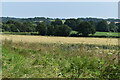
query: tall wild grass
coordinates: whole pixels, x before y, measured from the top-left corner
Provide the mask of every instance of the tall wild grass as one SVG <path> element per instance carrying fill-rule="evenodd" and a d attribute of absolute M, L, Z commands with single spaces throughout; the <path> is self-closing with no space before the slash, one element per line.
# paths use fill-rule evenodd
<path fill-rule="evenodd" d="M 14 42 L 6 40 L 4 40 L 2 44 L 2 68 L 3 66 L 2 73 L 2 77 L 5 78 L 105 78 L 120 79 L 120 65 L 118 65 L 118 47 L 116 46 L 104 46 L 94 45 L 74 44 L 56 44 L 58 43 L 50 44 L 34 43 Z"/>

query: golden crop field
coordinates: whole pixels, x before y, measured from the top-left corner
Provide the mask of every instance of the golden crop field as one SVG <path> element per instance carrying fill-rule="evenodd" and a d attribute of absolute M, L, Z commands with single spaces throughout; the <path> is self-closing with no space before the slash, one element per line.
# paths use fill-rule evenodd
<path fill-rule="evenodd" d="M 82 37 L 55 37 L 51 36 L 53 37 L 48 36 L 50 37 L 46 36 L 37 36 L 23 35 L 0 35 L 0 39 L 2 40 L 7 39 L 8 40 L 12 40 L 14 42 L 21 42 L 19 41 L 25 42 L 29 42 L 34 43 L 32 42 L 37 43 L 35 42 L 44 43 L 60 43 L 65 44 L 63 43 L 74 44 L 79 44 L 77 43 L 82 44 L 89 44 L 104 45 L 118 45 L 119 40 L 117 39 L 119 38 L 96 38 Z"/>

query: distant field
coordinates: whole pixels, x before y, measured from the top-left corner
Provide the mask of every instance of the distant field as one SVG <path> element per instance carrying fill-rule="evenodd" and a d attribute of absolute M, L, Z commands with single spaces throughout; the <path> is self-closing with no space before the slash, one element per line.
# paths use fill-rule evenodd
<path fill-rule="evenodd" d="M 37 32 L 0 32 L 2 34 L 7 34 L 20 35 L 26 35 L 37 34 Z"/>
<path fill-rule="evenodd" d="M 116 32 L 97 32 L 93 35 L 89 35 L 92 37 L 92 36 L 99 37 L 120 37 L 120 33 Z M 7 34 L 20 35 L 29 35 L 34 34 L 35 35 L 39 33 L 37 32 L 2 32 L 0 33 Z M 72 31 L 71 34 L 73 33 L 76 34 L 77 32 L 76 31 Z"/>
<path fill-rule="evenodd" d="M 66 20 L 62 20 L 63 24 L 65 21 Z M 54 20 L 49 20 L 52 21 L 56 21 Z"/>
<path fill-rule="evenodd" d="M 102 45 L 118 45 L 118 38 L 97 38 L 83 37 L 55 37 L 51 36 L 53 37 L 47 36 L 38 36 L 24 35 L 0 35 L 0 37 L 2 40 L 7 39 L 8 40 L 12 40 L 14 42 L 21 42 L 19 41 L 25 42 L 38 43 L 36 42 L 43 43 L 59 43 L 62 44 L 60 43 L 65 44 L 63 43 L 70 44 L 87 44 Z"/>
<path fill-rule="evenodd" d="M 90 34 L 90 36 L 100 37 L 104 36 L 102 37 L 120 37 L 120 33 L 116 32 L 96 32 L 94 35 Z M 71 34 L 74 34 L 72 33 L 76 34 L 77 32 L 76 31 L 72 31 Z"/>
<path fill-rule="evenodd" d="M 93 35 L 96 36 L 105 36 L 112 37 L 113 36 L 120 37 L 120 33 L 114 32 L 97 32 Z"/>

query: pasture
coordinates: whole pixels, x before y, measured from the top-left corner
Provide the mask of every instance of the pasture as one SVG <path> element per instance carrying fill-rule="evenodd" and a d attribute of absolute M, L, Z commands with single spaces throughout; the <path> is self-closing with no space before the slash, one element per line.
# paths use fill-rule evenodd
<path fill-rule="evenodd" d="M 97 32 L 93 35 L 96 36 L 102 36 L 115 37 L 120 37 L 120 33 L 114 32 Z"/>

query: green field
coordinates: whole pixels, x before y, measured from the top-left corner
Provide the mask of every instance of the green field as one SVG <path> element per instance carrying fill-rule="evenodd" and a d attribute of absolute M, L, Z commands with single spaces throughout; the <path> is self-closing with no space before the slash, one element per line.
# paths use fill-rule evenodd
<path fill-rule="evenodd" d="M 103 36 L 114 37 L 117 36 L 115 37 L 120 37 L 120 33 L 114 32 L 97 32 L 93 35 L 96 36 Z"/>
<path fill-rule="evenodd" d="M 89 36 L 101 37 L 99 36 L 103 37 L 101 36 L 105 37 L 103 36 L 110 37 L 120 37 L 120 33 L 116 32 L 97 32 L 93 35 L 91 35 Z M 20 35 L 31 35 L 32 34 L 37 35 L 39 33 L 35 32 L 2 32 L 0 33 L 7 34 Z M 76 31 L 73 31 L 69 34 L 76 34 L 77 32 Z"/>
<path fill-rule="evenodd" d="M 2 77 L 5 78 L 97 78 L 104 79 L 102 78 L 120 79 L 120 65 L 118 65 L 118 47 L 116 46 L 103 46 L 78 44 L 54 44 L 36 43 L 16 42 L 16 43 L 11 41 L 5 40 L 4 40 L 2 44 L 2 64 L 3 62 Z"/>
<path fill-rule="evenodd" d="M 92 35 L 93 34 L 90 34 L 91 38 L 92 36 L 95 37 L 93 36 L 98 37 L 120 37 L 120 33 L 118 32 L 96 32 L 96 33 Z M 77 32 L 75 31 L 73 31 L 69 34 L 77 34 Z"/>

